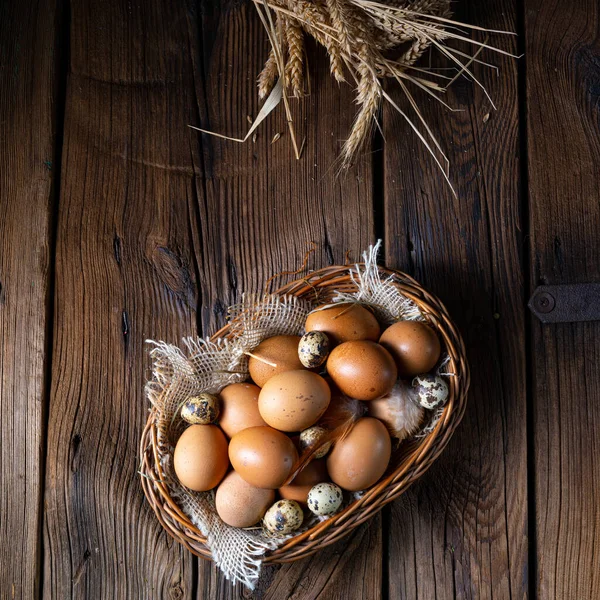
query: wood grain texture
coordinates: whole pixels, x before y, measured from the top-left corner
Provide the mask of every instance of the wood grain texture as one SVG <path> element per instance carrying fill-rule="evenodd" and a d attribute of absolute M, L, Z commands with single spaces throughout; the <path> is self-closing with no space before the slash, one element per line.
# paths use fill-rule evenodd
<path fill-rule="evenodd" d="M 89 2 L 71 4 L 71 55 L 67 89 L 61 190 L 57 235 L 54 340 L 48 442 L 44 539 L 44 598 L 181 598 L 191 596 L 194 559 L 166 536 L 144 498 L 138 477 L 138 445 L 148 406 L 142 387 L 150 375 L 147 338 L 175 341 L 195 331 L 198 296 L 191 229 L 195 228 L 194 163 L 191 153 L 191 136 L 186 124 L 196 122 L 186 13 L 179 3 L 149 2 Z"/>
<path fill-rule="evenodd" d="M 196 178 L 200 229 L 198 252 L 202 306 L 202 331 L 207 334 L 223 323 L 224 309 L 247 292 L 262 292 L 266 280 L 274 273 L 299 268 L 312 241 L 317 247 L 308 264 L 312 267 L 343 263 L 348 249 L 354 258 L 374 240 L 371 157 L 367 154 L 344 178 L 335 178 L 335 160 L 352 121 L 354 108 L 350 88 L 338 87 L 330 78 L 324 54 L 311 46 L 309 50 L 313 94 L 301 102 L 291 100 L 299 139 L 307 138 L 301 161 L 294 158 L 282 106 L 258 130 L 256 142 L 242 145 L 203 135 L 199 136 L 204 177 Z M 194 48 L 197 106 L 203 128 L 240 137 L 249 128 L 247 116 L 254 117 L 259 111 L 255 81 L 268 52 L 266 36 L 252 6 L 223 3 L 203 3 L 199 19 L 201 47 Z M 198 597 L 331 598 L 377 598 L 381 591 L 382 538 L 380 521 L 375 519 L 367 534 L 358 531 L 351 541 L 344 541 L 333 550 L 291 566 L 269 568 L 254 594 L 230 586 L 212 565 L 199 563 Z M 347 543 L 350 551 L 342 557 L 338 554 Z M 281 133 L 281 138 L 273 144 L 274 134 Z"/>
<path fill-rule="evenodd" d="M 36 598 L 39 590 L 41 504 L 43 496 L 43 455 L 45 443 L 45 408 L 47 401 L 46 369 L 48 360 L 47 349 L 51 316 L 49 310 L 52 251 L 51 236 L 52 208 L 54 204 L 55 158 L 54 131 L 56 126 L 58 69 L 57 12 L 56 2 L 40 3 L 7 2 L 0 5 L 0 441 L 0 598 Z"/>
<path fill-rule="evenodd" d="M 444 454 L 416 486 L 391 506 L 389 569 L 389 598 L 474 598 L 523 598 L 528 594 L 526 379 L 522 243 L 519 187 L 517 61 L 487 54 L 500 69 L 499 74 L 476 65 L 474 71 L 497 103 L 498 111 L 494 111 L 479 88 L 464 80 L 457 82 L 443 99 L 463 112 L 449 112 L 434 101 L 419 95 L 422 111 L 447 153 L 451 163 L 451 177 L 459 198 L 454 197 L 422 145 L 393 111 L 386 108 L 384 115 L 384 151 L 385 225 L 387 264 L 407 270 L 445 302 L 464 336 L 471 365 L 472 383 L 465 418 Z M 512 1 L 486 2 L 457 4 L 457 18 L 484 27 L 515 31 L 516 7 Z M 508 51 L 516 51 L 515 38 L 494 36 L 489 41 Z"/>
<path fill-rule="evenodd" d="M 531 292 L 539 284 L 577 283 L 600 281 L 600 150 L 598 91 L 600 72 L 600 10 L 597 2 L 560 3 L 526 1 L 525 14 L 527 68 L 527 122 L 529 189 L 531 236 Z M 597 424 L 600 420 L 600 323 L 544 325 L 532 318 L 532 354 L 535 437 L 534 441 L 537 567 L 537 593 L 539 598 L 558 598 L 584 600 L 600 597 L 600 447 Z"/>
<path fill-rule="evenodd" d="M 68 10 L 58 2 L 0 4 L 0 416 L 0 598 L 70 598 L 369 599 L 524 598 L 590 600 L 600 597 L 600 446 L 600 323 L 545 325 L 526 318 L 525 299 L 539 284 L 600 281 L 599 7 L 594 1 L 565 2 L 466 0 L 457 5 L 458 18 L 486 27 L 515 30 L 518 10 L 523 10 L 526 58 L 520 62 L 487 54 L 501 71 L 474 69 L 499 106 L 492 110 L 480 89 L 462 80 L 444 98 L 465 111 L 452 113 L 420 95 L 422 110 L 449 155 L 459 199 L 453 197 L 423 147 L 393 111 L 385 109 L 383 152 L 363 156 L 354 170 L 336 179 L 334 162 L 354 116 L 353 91 L 331 81 L 324 53 L 308 44 L 312 96 L 292 105 L 299 139 L 307 138 L 302 160 L 295 161 L 282 108 L 269 117 L 253 142 L 241 145 L 188 131 L 188 122 L 231 135 L 243 134 L 260 108 L 254 82 L 268 51 L 266 36 L 251 4 L 236 1 L 70 2 L 70 52 L 64 130 L 57 133 L 61 48 L 68 40 L 60 25 Z M 168 538 L 145 502 L 137 479 L 137 445 L 148 407 L 142 388 L 150 373 L 145 338 L 175 341 L 198 330 L 207 335 L 224 322 L 226 308 L 246 291 L 259 292 L 271 273 L 296 269 L 314 241 L 310 267 L 343 262 L 348 249 L 355 258 L 379 233 L 385 236 L 386 264 L 412 273 L 446 302 L 466 338 L 474 376 L 466 418 L 444 455 L 415 487 L 351 536 L 303 561 L 267 568 L 254 593 L 229 584 L 212 564 L 197 560 Z M 527 134 L 527 183 L 519 179 L 519 101 Z M 492 36 L 489 41 L 514 52 L 515 39 Z M 517 70 L 525 66 L 525 97 L 517 96 Z M 52 229 L 58 207 L 55 256 Z M 527 496 L 528 459 L 533 483 Z M 532 434 L 528 457 L 526 422 Z M 527 380 L 533 393 L 527 406 Z M 526 370 L 526 339 L 531 371 Z M 60 199 L 55 197 L 60 169 Z"/>
<path fill-rule="evenodd" d="M 261 292 L 267 279 L 274 273 L 298 269 L 312 241 L 317 245 L 309 267 L 343 263 L 347 249 L 356 257 L 373 239 L 372 177 L 370 156 L 364 156 L 356 167 L 341 178 L 334 177 L 342 138 L 348 134 L 354 116 L 351 89 L 331 82 L 324 53 L 310 45 L 309 50 L 310 75 L 315 93 L 301 102 L 293 99 L 292 108 L 299 142 L 307 138 L 301 161 L 295 160 L 282 105 L 277 109 L 258 130 L 256 143 L 238 144 L 203 134 L 199 136 L 205 177 L 197 182 L 201 236 L 198 262 L 202 273 L 203 329 L 208 331 L 223 320 L 223 308 L 238 300 L 242 292 Z M 204 2 L 201 20 L 203 46 L 196 50 L 195 78 L 200 119 L 204 129 L 241 137 L 249 127 L 247 118 L 256 116 L 260 108 L 255 81 L 268 53 L 267 38 L 252 5 L 225 3 L 221 12 L 217 3 Z M 282 137 L 273 144 L 273 137 L 279 133 Z"/>
<path fill-rule="evenodd" d="M 202 600 L 216 598 L 224 600 L 232 600 L 240 598 L 259 598 L 263 600 L 344 600 L 349 599 L 374 600 L 382 597 L 383 548 L 383 537 L 381 515 L 377 514 L 366 526 L 359 527 L 346 538 L 308 558 L 279 566 L 271 565 L 266 566 L 256 589 L 252 593 L 238 585 L 232 586 L 223 577 L 215 565 L 206 563 L 201 569 L 198 582 L 197 599 Z"/>

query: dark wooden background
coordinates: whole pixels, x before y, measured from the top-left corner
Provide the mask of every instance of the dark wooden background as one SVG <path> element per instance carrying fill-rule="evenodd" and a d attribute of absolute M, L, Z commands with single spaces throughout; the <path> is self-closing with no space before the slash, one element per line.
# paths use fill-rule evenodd
<path fill-rule="evenodd" d="M 425 114 L 449 155 L 458 198 L 453 197 L 418 140 L 390 109 L 382 114 L 383 132 L 353 170 L 336 180 L 331 167 L 354 115 L 351 90 L 332 83 L 322 52 L 309 49 L 313 95 L 292 109 L 307 142 L 302 160 L 294 160 L 282 110 L 268 119 L 254 144 L 240 145 L 193 133 L 187 123 L 238 136 L 248 128 L 246 116 L 259 112 L 254 81 L 267 52 L 267 40 L 250 4 L 225 2 L 92 0 L 6 1 L 0 5 L 0 598 L 154 598 L 515 599 L 598 600 L 600 589 L 600 322 L 543 326 L 525 308 L 536 285 L 600 281 L 600 6 L 595 0 L 462 0 L 455 5 L 460 18 L 484 27 L 514 30 L 519 37 L 492 36 L 494 45 L 526 55 L 519 61 L 491 55 L 499 70 L 475 69 L 499 106 L 494 112 L 480 90 L 467 81 L 457 82 L 446 100 L 463 111 L 449 112 L 428 98 L 419 98 Z M 354 258 L 378 237 L 384 238 L 384 263 L 410 272 L 444 300 L 465 334 L 474 380 L 465 419 L 443 457 L 409 492 L 340 544 L 298 563 L 268 569 L 254 594 L 227 583 L 212 565 L 191 556 L 164 534 L 145 501 L 137 478 L 137 444 L 148 410 L 142 387 L 150 372 L 144 339 L 178 340 L 197 331 L 207 335 L 223 322 L 225 308 L 245 290 L 259 290 L 270 273 L 298 267 L 311 241 L 316 242 L 313 267 L 343 262 L 348 249 Z"/>

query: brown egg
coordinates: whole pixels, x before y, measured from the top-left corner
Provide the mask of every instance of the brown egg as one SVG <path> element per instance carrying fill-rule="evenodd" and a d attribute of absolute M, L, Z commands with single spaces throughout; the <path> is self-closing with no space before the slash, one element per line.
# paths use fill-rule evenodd
<path fill-rule="evenodd" d="M 314 424 L 326 410 L 330 402 L 331 394 L 329 387 L 323 378 L 314 372 L 302 370 L 281 373 L 271 378 L 262 389 L 259 395 L 258 405 L 261 416 L 270 426 L 283 431 L 290 432 L 303 430 Z"/>
<path fill-rule="evenodd" d="M 282 498 L 296 501 L 303 505 L 307 505 L 307 499 L 310 489 L 316 484 L 329 481 L 325 459 L 313 460 L 307 464 L 303 470 L 296 476 L 290 484 L 279 488 L 279 493 Z"/>
<path fill-rule="evenodd" d="M 293 465 L 298 457 L 297 451 L 291 439 L 284 434 L 270 427 L 264 426 L 244 429 L 232 437 L 229 446 L 229 457 L 234 468 L 247 483 L 260 488 L 275 489 L 281 487 L 289 475 Z"/>
<path fill-rule="evenodd" d="M 381 336 L 379 343 L 385 347 L 392 355 L 397 365 L 400 376 L 405 378 L 428 372 L 434 367 L 440 358 L 441 348 L 439 339 L 435 331 L 427 324 L 415 321 L 399 321 L 386 329 Z"/>
<path fill-rule="evenodd" d="M 260 388 L 256 385 L 244 383 L 236 383 L 229 385 L 222 389 L 219 395 L 221 403 L 220 411 L 219 425 L 226 435 L 230 438 L 243 429 L 250 427 L 261 426 L 267 425 L 261 417 L 258 408 L 258 396 L 260 392 Z"/>
<path fill-rule="evenodd" d="M 328 335 L 333 344 L 354 340 L 368 340 L 377 341 L 380 334 L 380 326 L 373 314 L 367 309 L 358 304 L 340 304 L 324 309 L 317 309 L 308 315 L 305 325 L 306 331 L 322 331 Z"/>
<path fill-rule="evenodd" d="M 341 391 L 349 397 L 367 401 L 376 399 L 390 392 L 397 378 L 397 368 L 391 355 L 380 345 L 371 341 L 350 341 L 337 346 L 331 353 L 327 362 L 327 370 L 329 375 Z"/>
<path fill-rule="evenodd" d="M 192 425 L 185 430 L 177 442 L 174 453 L 173 461 L 175 472 L 180 482 L 185 486 L 195 491 L 206 491 L 212 489 L 222 480 L 229 467 L 227 441 L 222 431 L 214 425 Z"/>
<path fill-rule="evenodd" d="M 358 420 L 348 435 L 342 440 L 337 441 L 327 460 L 327 468 L 332 481 L 342 488 L 351 491 L 357 491 L 366 489 L 375 484 L 383 475 L 388 465 L 391 455 L 391 440 L 385 425 L 375 418 L 365 417 Z"/>
<path fill-rule="evenodd" d="M 232 527 L 249 527 L 261 520 L 267 510 L 273 503 L 275 499 L 275 494 L 274 490 L 258 488 L 249 484 L 235 471 L 230 471 L 222 481 L 216 491 L 215 502 L 217 512 L 223 521 Z"/>
<path fill-rule="evenodd" d="M 300 340 L 300 336 L 288 335 L 280 335 L 263 340 L 251 353 L 277 366 L 274 367 L 254 357 L 250 357 L 248 365 L 251 378 L 259 387 L 263 387 L 268 380 L 275 375 L 287 371 L 302 369 L 304 368 L 298 356 L 298 345 Z"/>

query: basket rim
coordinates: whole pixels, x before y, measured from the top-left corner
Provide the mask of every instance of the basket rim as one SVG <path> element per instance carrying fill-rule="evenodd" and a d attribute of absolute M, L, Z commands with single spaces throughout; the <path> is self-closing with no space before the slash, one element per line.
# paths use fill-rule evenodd
<path fill-rule="evenodd" d="M 409 440 L 401 444 L 402 452 L 397 456 L 398 464 L 376 484 L 364 492 L 362 496 L 340 512 L 293 537 L 286 540 L 278 547 L 265 553 L 262 562 L 287 563 L 309 556 L 342 538 L 403 493 L 428 470 L 444 449 L 463 417 L 470 383 L 470 372 L 463 339 L 442 302 L 414 279 L 402 271 L 378 266 L 380 274 L 387 275 L 403 294 L 415 302 L 428 323 L 433 326 L 444 341 L 444 346 L 450 358 L 449 366 L 454 375 L 448 379 L 450 393 L 441 417 L 433 430 L 422 438 Z M 205 537 L 184 513 L 170 495 L 158 457 L 157 448 L 157 435 L 155 423 L 156 409 L 151 408 L 140 441 L 141 468 L 139 472 L 143 491 L 162 527 L 174 538 L 195 555 L 211 561 L 212 555 Z M 356 285 L 350 274 L 354 266 L 361 267 L 363 262 L 343 265 L 334 265 L 310 272 L 304 277 L 293 280 L 272 291 L 274 295 L 319 299 L 319 292 L 338 290 L 343 286 L 356 289 Z M 210 337 L 211 342 L 228 335 L 233 323 L 229 322 Z"/>

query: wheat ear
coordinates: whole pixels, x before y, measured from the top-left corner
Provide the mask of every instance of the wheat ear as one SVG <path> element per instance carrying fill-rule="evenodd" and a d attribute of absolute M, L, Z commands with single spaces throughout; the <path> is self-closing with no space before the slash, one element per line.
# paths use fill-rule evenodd
<path fill-rule="evenodd" d="M 351 47 L 349 39 L 348 22 L 344 4 L 341 0 L 327 0 L 327 7 L 329 11 L 331 23 L 336 29 L 341 48 L 346 54 L 351 55 Z"/>
<path fill-rule="evenodd" d="M 276 58 L 273 49 L 271 49 L 267 60 L 258 78 L 258 90 L 259 98 L 262 99 L 266 98 L 271 91 L 277 78 L 278 72 Z"/>
<path fill-rule="evenodd" d="M 295 20 L 290 18 L 285 18 L 285 31 L 288 48 L 288 59 L 286 64 L 285 75 L 286 79 L 292 90 L 294 97 L 299 98 L 304 95 L 304 39 L 302 30 L 299 23 Z"/>
<path fill-rule="evenodd" d="M 350 166 L 357 154 L 369 139 L 375 121 L 381 98 L 381 84 L 374 70 L 368 63 L 368 55 L 364 46 L 361 53 L 364 56 L 356 66 L 358 77 L 357 103 L 361 106 L 353 125 L 351 132 L 342 149 L 341 160 L 342 169 Z"/>
<path fill-rule="evenodd" d="M 260 100 L 266 98 L 272 90 L 279 75 L 276 55 L 275 50 L 271 48 L 268 58 L 258 78 L 258 91 Z M 277 38 L 279 42 L 279 46 L 285 58 L 285 52 L 287 45 L 285 38 L 284 27 L 284 19 L 278 15 L 276 21 Z"/>

